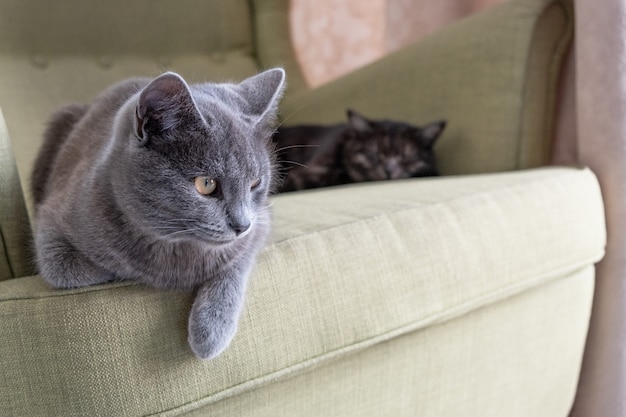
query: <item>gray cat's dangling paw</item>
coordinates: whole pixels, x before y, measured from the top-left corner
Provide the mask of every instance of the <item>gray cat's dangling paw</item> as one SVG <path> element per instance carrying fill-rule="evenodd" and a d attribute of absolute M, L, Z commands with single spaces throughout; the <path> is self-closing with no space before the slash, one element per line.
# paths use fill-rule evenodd
<path fill-rule="evenodd" d="M 220 279 L 219 282 L 207 283 L 200 287 L 190 313 L 188 328 L 188 341 L 192 350 L 199 359 L 210 359 L 214 358 L 224 351 L 230 344 L 237 330 L 237 326 L 244 298 L 245 284 L 236 279 Z"/>
<path fill-rule="evenodd" d="M 213 359 L 223 352 L 230 344 L 236 332 L 237 325 L 236 320 L 213 320 L 209 318 L 211 314 L 202 313 L 202 308 L 195 309 L 193 308 L 189 321 L 189 332 L 188 341 L 191 348 L 195 355 L 201 359 Z"/>

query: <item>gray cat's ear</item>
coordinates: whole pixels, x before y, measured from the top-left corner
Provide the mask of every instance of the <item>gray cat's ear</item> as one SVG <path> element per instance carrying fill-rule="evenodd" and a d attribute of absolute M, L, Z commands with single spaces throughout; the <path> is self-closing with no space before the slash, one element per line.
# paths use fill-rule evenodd
<path fill-rule="evenodd" d="M 249 105 L 247 109 L 248 115 L 254 118 L 257 123 L 264 120 L 270 120 L 276 115 L 278 104 L 285 88 L 285 71 L 281 68 L 275 68 L 263 72 L 259 74 L 246 79 L 237 86 L 243 96 L 247 101 Z"/>
<path fill-rule="evenodd" d="M 372 129 L 371 125 L 369 120 L 362 115 L 355 111 L 351 109 L 347 109 L 346 113 L 349 125 L 355 130 L 359 132 L 363 132 L 363 133 L 371 131 Z"/>
<path fill-rule="evenodd" d="M 167 72 L 151 81 L 141 92 L 135 110 L 135 133 L 142 145 L 146 144 L 151 136 L 164 134 L 180 125 L 185 114 L 189 114 L 189 109 L 196 109 L 195 105 L 187 84 L 181 76 L 172 72 Z"/>
<path fill-rule="evenodd" d="M 442 120 L 440 121 L 434 122 L 420 128 L 420 140 L 423 146 L 428 147 L 432 147 L 443 131 L 445 127 L 447 122 Z"/>

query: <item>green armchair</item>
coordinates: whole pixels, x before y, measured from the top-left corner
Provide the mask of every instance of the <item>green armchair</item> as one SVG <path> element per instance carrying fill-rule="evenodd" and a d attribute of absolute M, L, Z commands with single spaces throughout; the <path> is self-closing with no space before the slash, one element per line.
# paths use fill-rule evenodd
<path fill-rule="evenodd" d="M 67 0 L 48 5 L 32 0 L 0 0 L 0 111 L 0 177 L 0 415 L 51 416 L 298 415 L 567 416 L 575 394 L 591 308 L 595 263 L 604 255 L 605 233 L 602 200 L 596 178 L 588 169 L 546 167 L 552 144 L 560 72 L 573 30 L 571 3 L 564 0 L 514 0 L 469 18 L 365 68 L 315 90 L 307 89 L 290 47 L 287 0 L 185 1 L 90 2 Z M 54 108 L 66 102 L 88 100 L 110 83 L 132 75 L 155 75 L 167 68 L 182 73 L 189 81 L 238 79 L 275 64 L 286 67 L 290 86 L 281 111 L 285 124 L 342 120 L 345 108 L 351 106 L 373 117 L 386 117 L 418 123 L 445 117 L 450 124 L 436 148 L 443 177 L 354 185 L 274 196 L 273 234 L 253 273 L 238 334 L 226 353 L 212 361 L 198 361 L 186 344 L 186 321 L 192 295 L 117 283 L 72 290 L 53 290 L 35 275 L 30 262 L 29 196 L 22 196 L 47 117 Z"/>

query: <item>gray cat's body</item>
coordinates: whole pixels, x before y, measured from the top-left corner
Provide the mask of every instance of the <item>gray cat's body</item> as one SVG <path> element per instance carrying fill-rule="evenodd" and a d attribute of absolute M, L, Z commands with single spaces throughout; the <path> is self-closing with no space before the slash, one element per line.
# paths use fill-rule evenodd
<path fill-rule="evenodd" d="M 188 86 L 177 74 L 167 73 L 153 80 L 135 78 L 110 87 L 89 105 L 66 107 L 53 116 L 33 171 L 33 191 L 36 213 L 35 241 L 38 267 L 42 276 L 55 287 L 66 288 L 97 284 L 113 280 L 130 280 L 165 289 L 198 289 L 189 320 L 189 344 L 199 358 L 213 358 L 227 347 L 235 333 L 249 273 L 269 231 L 270 220 L 267 197 L 273 181 L 272 123 L 284 84 L 284 71 L 275 69 L 250 78 L 239 84 L 200 84 Z"/>

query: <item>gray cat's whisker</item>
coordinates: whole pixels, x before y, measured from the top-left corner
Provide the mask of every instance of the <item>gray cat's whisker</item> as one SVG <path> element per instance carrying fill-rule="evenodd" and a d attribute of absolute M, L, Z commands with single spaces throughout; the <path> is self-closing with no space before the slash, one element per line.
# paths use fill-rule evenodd
<path fill-rule="evenodd" d="M 305 103 L 303 104 L 297 108 L 291 113 L 284 118 L 283 118 L 279 124 L 276 128 L 278 128 L 280 127 L 286 122 L 298 113 L 308 105 L 308 103 Z"/>
<path fill-rule="evenodd" d="M 190 234 L 194 232 L 194 230 L 181 230 L 166 234 L 165 233 L 164 237 L 170 237 L 183 234 Z"/>
<path fill-rule="evenodd" d="M 321 145 L 306 144 L 302 144 L 304 145 L 294 145 L 286 146 L 276 149 L 275 152 L 278 153 L 284 150 L 296 148 L 316 148 L 320 146 Z"/>
<path fill-rule="evenodd" d="M 282 162 L 291 164 L 299 166 L 305 168 L 307 168 L 307 165 L 294 161 L 288 160 L 283 160 Z"/>
<path fill-rule="evenodd" d="M 165 223 L 184 222 L 196 221 L 194 220 L 196 219 L 179 218 L 181 219 L 168 219 L 160 220 L 160 222 Z"/>

